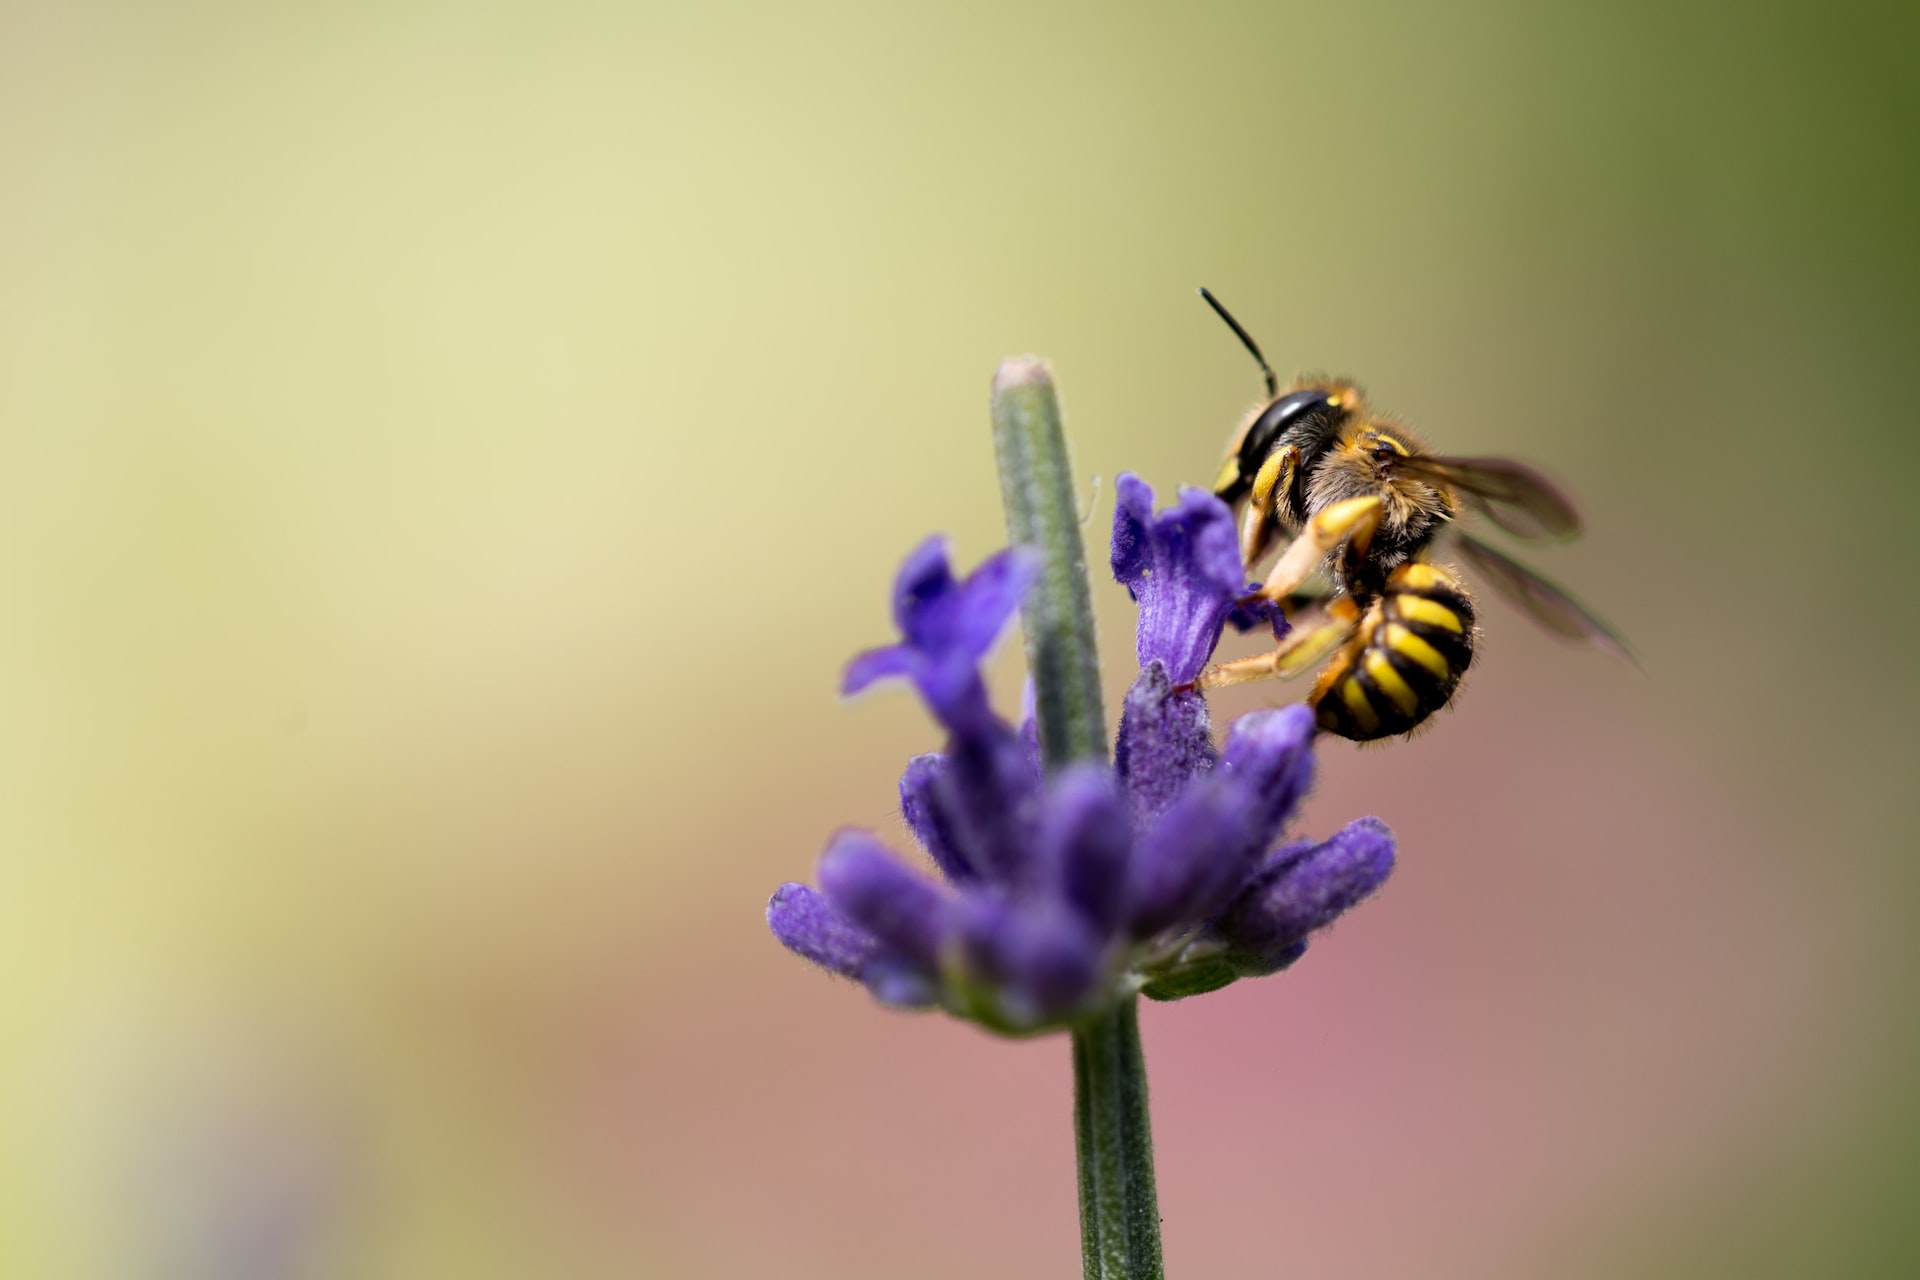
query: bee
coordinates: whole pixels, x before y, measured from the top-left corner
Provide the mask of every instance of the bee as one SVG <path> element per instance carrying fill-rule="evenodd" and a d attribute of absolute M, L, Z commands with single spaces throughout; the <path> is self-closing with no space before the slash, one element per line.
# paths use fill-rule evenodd
<path fill-rule="evenodd" d="M 1511 460 L 1436 456 L 1405 424 L 1371 410 L 1357 385 L 1342 379 L 1301 377 L 1284 394 L 1254 339 L 1204 287 L 1199 292 L 1253 355 L 1264 374 L 1267 396 L 1236 432 L 1213 492 L 1241 510 L 1240 550 L 1252 567 L 1284 537 L 1290 540 L 1257 593 L 1292 614 L 1315 601 L 1301 589 L 1322 568 L 1330 588 L 1317 618 L 1291 628 L 1272 653 L 1209 667 L 1193 683 L 1198 689 L 1298 675 L 1327 659 L 1307 699 L 1323 731 L 1361 742 L 1410 733 L 1447 705 L 1473 660 L 1477 631 L 1473 598 L 1456 570 L 1428 559 L 1444 544 L 1543 627 L 1563 637 L 1591 642 L 1632 661 L 1619 635 L 1562 589 L 1454 523 L 1463 515 L 1480 515 L 1507 533 L 1530 542 L 1576 537 L 1581 525 L 1572 503 L 1543 476 Z"/>

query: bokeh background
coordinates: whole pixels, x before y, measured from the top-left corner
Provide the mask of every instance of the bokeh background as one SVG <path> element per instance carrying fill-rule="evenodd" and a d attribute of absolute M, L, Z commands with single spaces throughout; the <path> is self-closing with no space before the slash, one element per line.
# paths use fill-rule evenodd
<path fill-rule="evenodd" d="M 760 912 L 844 821 L 893 831 L 896 770 L 935 734 L 905 693 L 836 699 L 845 656 L 887 637 L 886 588 L 903 550 L 937 528 L 969 563 L 1002 541 L 985 403 L 996 360 L 1032 350 L 1054 361 L 1101 560 L 1114 474 L 1203 483 L 1258 385 L 1252 364 L 1191 291 L 1213 285 L 1284 367 L 1347 370 L 1450 450 L 1530 458 L 1582 496 L 1589 536 L 1538 558 L 1633 638 L 1645 674 L 1557 645 L 1497 603 L 1471 689 L 1431 734 L 1381 751 L 1328 745 L 1308 829 L 1377 811 L 1404 842 L 1395 879 L 1286 976 L 1145 1014 L 1170 1268 L 1186 1277 L 1897 1275 L 1920 1271 L 1920 1146 L 1913 541 L 1920 26 L 1912 6 L 1649 4 L 788 5 L 406 0 L 319 6 L 11 2 L 0 7 L 0 1274 L 33 1278 L 1066 1276 L 1078 1268 L 1067 1049 L 882 1011 L 778 950 Z M 1130 607 L 1098 583 L 1112 706 L 1130 677 Z M 1277 685 L 1220 700 L 1228 715 L 1293 695 Z M 994 676 L 1011 706 L 1021 662 L 1007 643 Z"/>

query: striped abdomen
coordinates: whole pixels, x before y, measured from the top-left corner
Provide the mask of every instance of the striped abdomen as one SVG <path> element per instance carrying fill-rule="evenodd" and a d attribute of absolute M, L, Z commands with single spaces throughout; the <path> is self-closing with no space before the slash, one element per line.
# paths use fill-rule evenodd
<path fill-rule="evenodd" d="M 1442 568 L 1419 562 L 1402 565 L 1388 576 L 1384 593 L 1370 604 L 1353 639 L 1327 664 L 1308 699 L 1322 730 L 1357 741 L 1367 741 L 1410 732 L 1445 705 L 1471 663 L 1475 630 L 1472 602 L 1459 580 Z"/>

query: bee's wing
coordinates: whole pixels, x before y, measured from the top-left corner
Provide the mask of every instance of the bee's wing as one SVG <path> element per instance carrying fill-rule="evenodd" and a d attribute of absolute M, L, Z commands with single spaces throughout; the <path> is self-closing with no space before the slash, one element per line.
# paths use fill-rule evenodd
<path fill-rule="evenodd" d="M 1556 585 L 1490 545 L 1456 528 L 1451 532 L 1456 546 L 1467 564 L 1486 579 L 1546 630 L 1570 639 L 1590 641 L 1605 650 L 1637 666 L 1637 659 L 1617 632 Z"/>
<path fill-rule="evenodd" d="M 1581 520 L 1571 501 L 1543 476 L 1529 468 L 1509 460 L 1489 458 L 1452 458 L 1415 455 L 1394 459 L 1395 469 L 1458 491 L 1472 507 L 1506 532 L 1527 540 L 1567 538 L 1579 534 Z"/>

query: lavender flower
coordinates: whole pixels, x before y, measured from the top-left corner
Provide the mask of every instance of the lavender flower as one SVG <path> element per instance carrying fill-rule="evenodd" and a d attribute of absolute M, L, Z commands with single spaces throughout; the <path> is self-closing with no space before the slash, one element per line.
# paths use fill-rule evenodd
<path fill-rule="evenodd" d="M 1126 474 L 1119 480 L 1110 563 L 1139 606 L 1136 646 L 1141 672 L 1125 700 L 1113 767 L 1084 762 L 1044 775 L 1030 736 L 994 714 L 978 667 L 1031 583 L 1035 566 L 1020 552 L 1001 552 L 958 581 L 938 538 L 909 554 L 894 585 L 894 614 L 902 641 L 855 657 L 845 675 L 849 694 L 884 678 L 907 678 L 948 735 L 945 751 L 912 759 L 900 781 L 902 815 L 942 876 L 938 882 L 903 865 L 869 832 L 847 829 L 833 836 L 819 864 L 818 886 L 783 884 L 768 906 L 768 922 L 781 943 L 823 967 L 861 982 L 884 1004 L 942 1008 L 1000 1031 L 1026 1033 L 1072 1024 L 1138 992 L 1160 999 L 1180 998 L 1285 968 L 1301 957 L 1309 936 L 1380 886 L 1394 863 L 1391 833 L 1375 819 L 1361 819 L 1324 841 L 1278 842 L 1312 778 L 1313 715 L 1302 705 L 1242 716 L 1216 750 L 1203 695 L 1179 689 L 1207 664 L 1225 625 L 1285 624 L 1274 613 L 1237 607 L 1248 588 L 1231 515 L 1215 496 L 1187 488 L 1173 508 L 1155 515 L 1151 488 Z"/>

